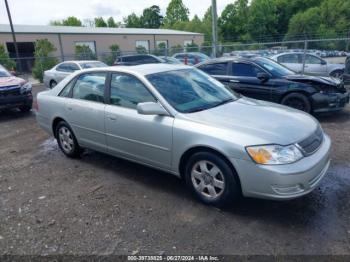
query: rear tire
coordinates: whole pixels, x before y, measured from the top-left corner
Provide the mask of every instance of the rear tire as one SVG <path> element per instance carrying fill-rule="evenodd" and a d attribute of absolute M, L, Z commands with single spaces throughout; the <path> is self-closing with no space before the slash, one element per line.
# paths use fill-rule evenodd
<path fill-rule="evenodd" d="M 281 104 L 297 109 L 305 112 L 310 113 L 311 111 L 311 105 L 309 100 L 305 95 L 298 93 L 291 93 L 287 95 L 282 99 Z"/>
<path fill-rule="evenodd" d="M 62 121 L 57 124 L 55 133 L 58 144 L 61 150 L 66 156 L 71 158 L 75 158 L 79 157 L 82 151 L 81 147 L 80 147 L 74 134 L 72 130 L 68 124 L 64 121 Z"/>
<path fill-rule="evenodd" d="M 50 88 L 53 89 L 57 84 L 57 82 L 53 80 L 51 80 L 50 83 Z"/>
<path fill-rule="evenodd" d="M 223 158 L 215 154 L 208 152 L 199 152 L 192 155 L 187 162 L 185 169 L 185 177 L 186 183 L 197 199 L 206 204 L 219 207 L 223 207 L 228 205 L 239 199 L 241 192 L 237 174 Z"/>

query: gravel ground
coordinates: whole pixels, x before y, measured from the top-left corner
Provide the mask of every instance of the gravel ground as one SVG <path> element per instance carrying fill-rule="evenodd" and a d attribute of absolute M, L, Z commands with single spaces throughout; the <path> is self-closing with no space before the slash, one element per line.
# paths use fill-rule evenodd
<path fill-rule="evenodd" d="M 226 210 L 221 210 L 203 205 L 194 200 L 181 181 L 175 177 L 155 170 L 95 152 L 87 152 L 78 160 L 68 159 L 59 151 L 56 142 L 37 126 L 33 113 L 25 114 L 18 112 L 0 113 L 0 254 L 20 254 L 43 255 L 72 254 L 76 255 L 141 254 L 237 254 L 241 255 L 264 254 L 272 255 L 305 254 L 350 254 L 350 165 L 348 160 L 350 151 L 350 106 L 345 111 L 337 114 L 319 117 L 323 127 L 333 140 L 332 161 L 331 167 L 326 177 L 317 189 L 306 197 L 288 202 L 279 202 L 250 199 L 243 199 L 239 204 Z M 39 85 L 34 91 L 42 89 Z"/>

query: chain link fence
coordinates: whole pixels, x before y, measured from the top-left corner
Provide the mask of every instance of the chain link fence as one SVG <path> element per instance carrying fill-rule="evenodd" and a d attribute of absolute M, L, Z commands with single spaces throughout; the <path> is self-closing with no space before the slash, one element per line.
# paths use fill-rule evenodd
<path fill-rule="evenodd" d="M 257 56 L 272 57 L 282 53 L 290 53 L 288 54 L 298 53 L 299 57 L 293 56 L 289 57 L 290 61 L 286 58 L 277 62 L 285 63 L 290 62 L 301 64 L 300 74 L 306 73 L 310 63 L 314 66 L 318 64 L 324 67 L 328 65 L 335 64 L 343 65 L 344 71 L 346 55 L 350 55 L 349 51 L 350 47 L 350 38 L 334 38 L 332 39 L 316 39 L 289 41 L 271 42 L 239 43 L 222 43 L 217 46 L 218 53 L 218 57 L 238 56 L 247 58 Z M 29 57 L 11 58 L 15 65 L 13 69 L 17 71 L 17 74 L 27 79 L 32 78 L 32 74 L 35 70 L 43 74 L 44 71 L 50 69 L 54 65 L 63 61 L 80 60 L 98 60 L 112 66 L 118 56 L 136 54 L 150 54 L 162 57 L 169 57 L 179 53 L 186 53 L 199 52 L 212 58 L 213 45 L 206 45 L 198 46 L 194 44 L 188 46 L 173 46 L 169 48 L 160 48 L 152 50 L 148 50 L 144 48 L 137 48 L 133 50 L 122 50 L 115 52 L 103 52 L 95 53 L 91 52 L 75 54 L 64 54 L 63 56 L 43 57 Z M 319 60 L 311 59 L 309 54 L 319 57 Z M 0 57 L 0 64 L 6 65 L 6 61 Z"/>

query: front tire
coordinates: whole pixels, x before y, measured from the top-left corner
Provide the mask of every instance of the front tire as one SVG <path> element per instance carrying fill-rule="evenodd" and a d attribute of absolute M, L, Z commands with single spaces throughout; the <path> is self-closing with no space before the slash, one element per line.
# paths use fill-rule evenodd
<path fill-rule="evenodd" d="M 336 70 L 330 73 L 331 78 L 332 77 L 337 78 L 342 80 L 343 76 L 343 73 L 345 73 L 341 70 Z"/>
<path fill-rule="evenodd" d="M 223 158 L 215 154 L 208 152 L 198 152 L 191 156 L 188 161 L 185 168 L 185 179 L 187 184 L 197 199 L 206 204 L 221 207 L 225 206 L 237 200 L 241 194 L 240 186 L 238 180 L 237 174 Z"/>
<path fill-rule="evenodd" d="M 68 157 L 72 158 L 76 158 L 80 156 L 82 150 L 81 149 L 73 132 L 69 125 L 64 121 L 60 121 L 62 122 L 59 122 L 56 128 L 56 138 L 59 146 L 62 152 Z"/>
<path fill-rule="evenodd" d="M 311 111 L 311 105 L 309 100 L 305 95 L 298 93 L 291 93 L 287 95 L 282 99 L 281 104 L 297 109 L 305 112 L 310 113 Z"/>

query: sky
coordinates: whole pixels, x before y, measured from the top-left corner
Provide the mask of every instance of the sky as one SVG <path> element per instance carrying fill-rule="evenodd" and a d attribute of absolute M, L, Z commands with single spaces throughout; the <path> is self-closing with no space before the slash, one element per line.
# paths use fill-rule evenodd
<path fill-rule="evenodd" d="M 13 22 L 15 24 L 48 25 L 51 20 L 63 19 L 69 16 L 75 16 L 82 20 L 101 16 L 107 18 L 111 16 L 117 21 L 122 21 L 122 19 L 134 11 L 138 15 L 142 14 L 143 9 L 155 5 L 160 6 L 163 15 L 165 14 L 166 8 L 170 0 L 85 0 L 8 0 Z M 183 0 L 183 2 L 189 9 L 191 18 L 196 14 L 201 18 L 211 4 L 211 0 Z M 0 24 L 9 24 L 4 1 L 0 0 Z M 227 4 L 234 2 L 234 0 L 217 0 L 217 5 L 218 13 L 219 15 Z"/>

